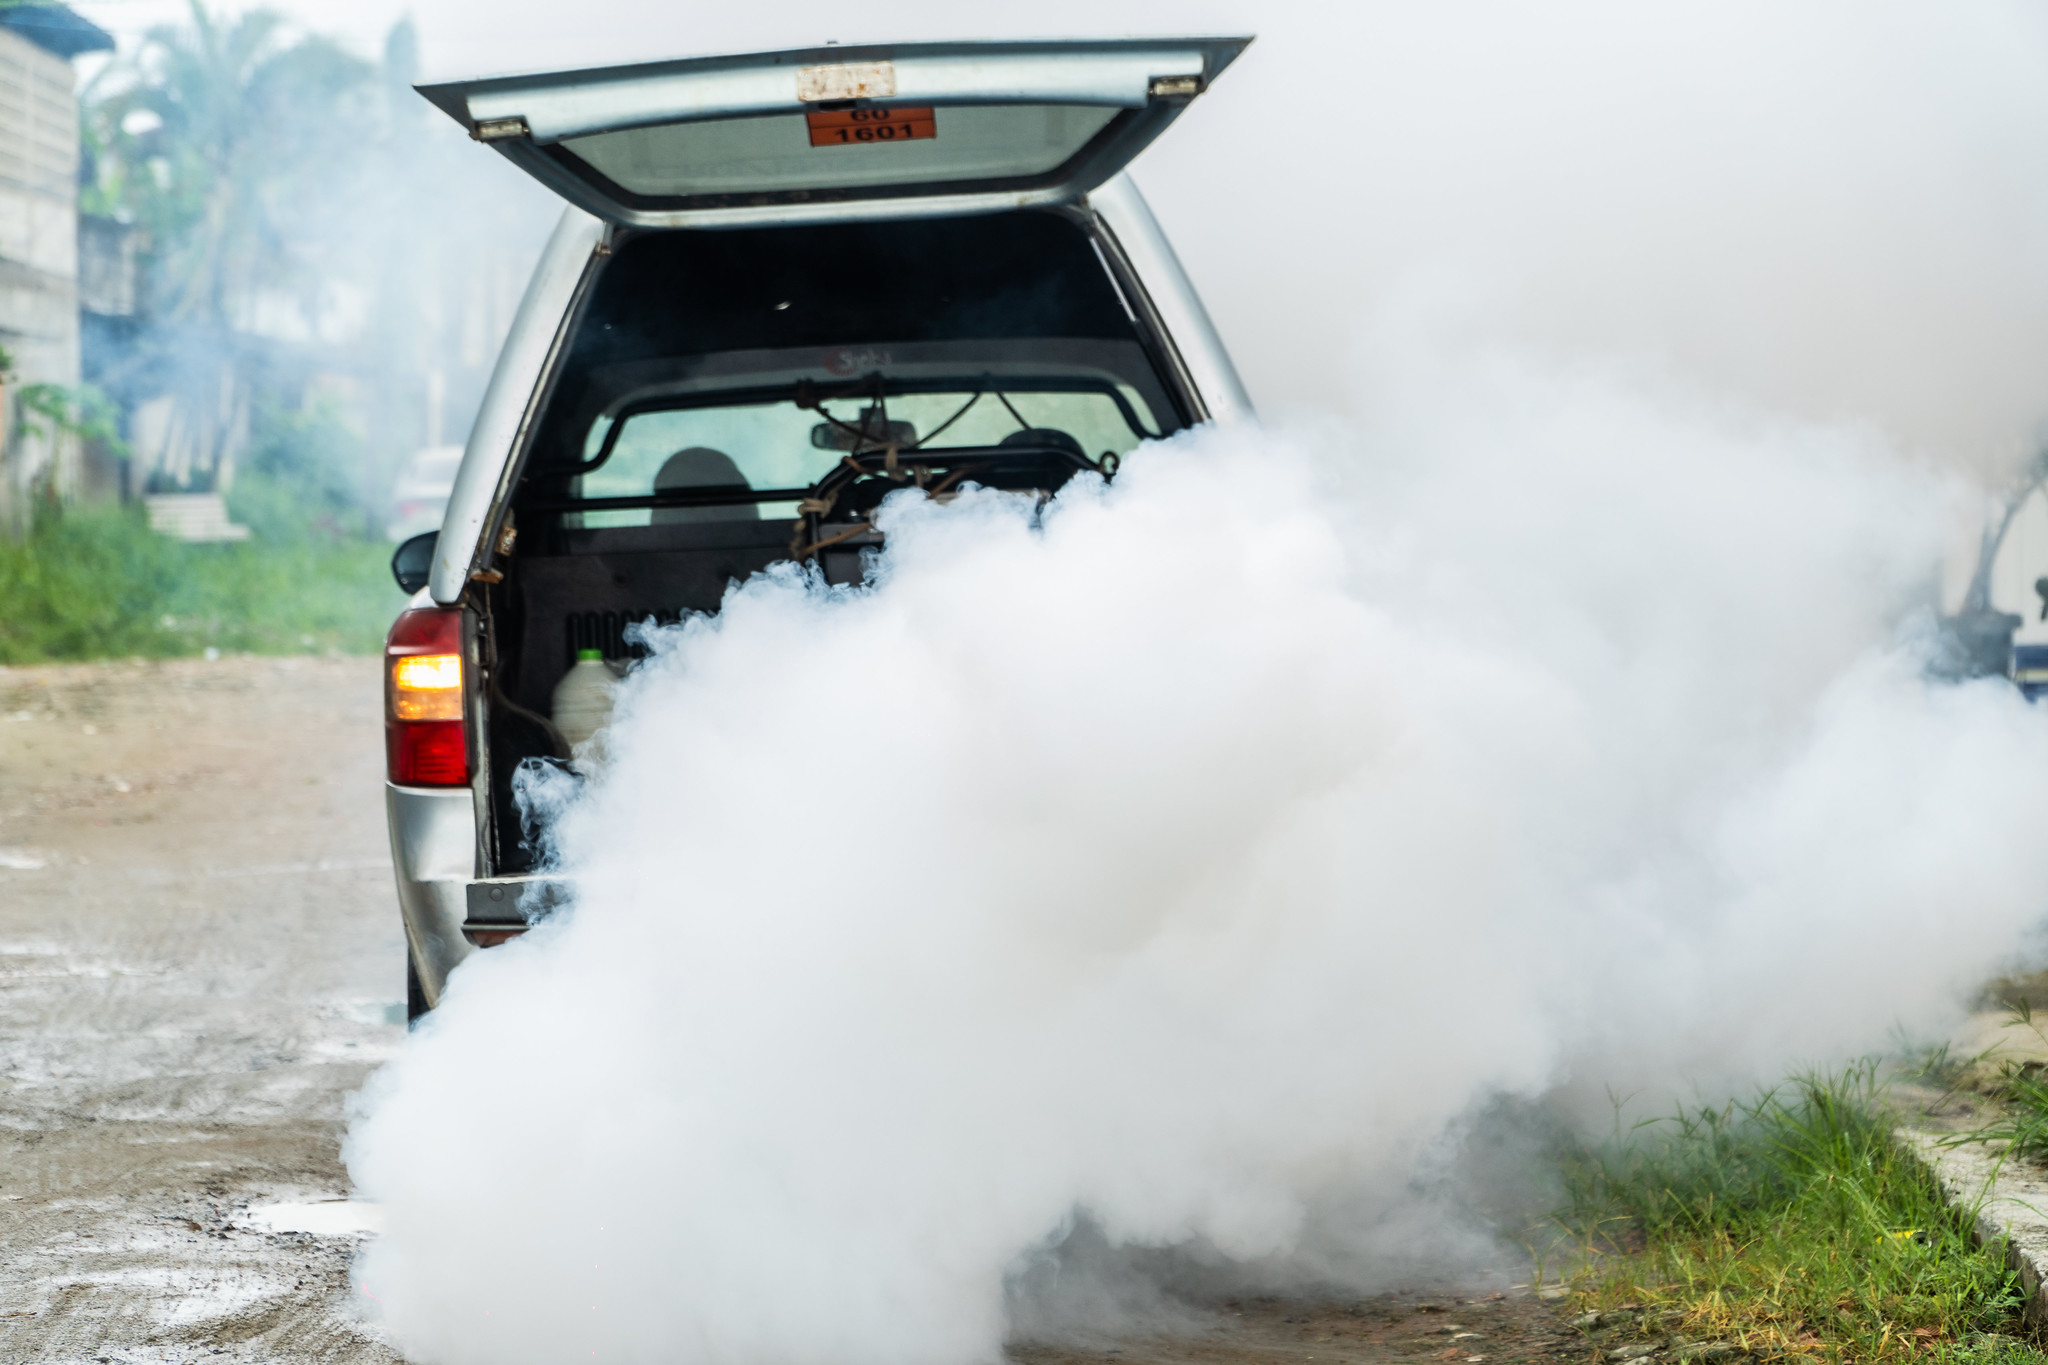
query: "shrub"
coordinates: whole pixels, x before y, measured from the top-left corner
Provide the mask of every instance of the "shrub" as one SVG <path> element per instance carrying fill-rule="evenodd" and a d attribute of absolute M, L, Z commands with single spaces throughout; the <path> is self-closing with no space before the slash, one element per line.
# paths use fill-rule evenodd
<path fill-rule="evenodd" d="M 388 572 L 390 546 L 338 536 L 267 534 L 236 544 L 187 546 L 151 532 L 139 507 L 45 511 L 21 541 L 0 540 L 0 664 L 124 656 L 170 657 L 200 653 L 207 648 L 262 653 L 374 651 L 403 600 Z"/>

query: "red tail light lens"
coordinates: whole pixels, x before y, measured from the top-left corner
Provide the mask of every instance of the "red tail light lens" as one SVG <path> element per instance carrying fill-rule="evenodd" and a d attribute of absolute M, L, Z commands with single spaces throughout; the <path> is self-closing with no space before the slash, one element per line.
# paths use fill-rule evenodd
<path fill-rule="evenodd" d="M 406 786 L 447 787 L 467 786 L 470 779 L 466 741 L 462 722 L 387 723 L 387 756 L 390 779 L 394 784 Z"/>
<path fill-rule="evenodd" d="M 464 716 L 462 614 L 459 609 L 425 608 L 406 611 L 399 616 L 387 637 L 385 674 L 387 765 L 390 780 L 399 786 L 467 786 L 471 773 Z"/>

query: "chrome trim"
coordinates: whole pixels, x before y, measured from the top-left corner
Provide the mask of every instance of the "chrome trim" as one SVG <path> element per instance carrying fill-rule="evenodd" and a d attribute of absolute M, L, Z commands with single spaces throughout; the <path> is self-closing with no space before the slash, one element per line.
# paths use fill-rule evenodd
<path fill-rule="evenodd" d="M 477 831 L 470 788 L 407 788 L 386 782 L 386 803 L 392 856 L 402 920 L 410 952 L 429 1006 L 438 1004 L 450 972 L 473 951 L 460 928 L 466 916 L 467 886 L 475 872 Z"/>
<path fill-rule="evenodd" d="M 1090 193 L 1085 202 L 1145 293 L 1162 343 L 1173 347 L 1188 382 L 1197 391 L 1206 419 L 1226 426 L 1256 421 L 1256 412 L 1222 340 L 1178 258 L 1129 174 L 1118 174 Z"/>
<path fill-rule="evenodd" d="M 461 600 L 478 559 L 484 532 L 502 498 L 513 455 L 533 419 L 541 386 L 560 339 L 572 320 L 572 306 L 593 258 L 606 241 L 610 229 L 603 221 L 572 206 L 566 209 L 540 259 L 517 312 L 485 392 L 446 511 L 432 566 L 429 591 L 437 604 L 454 605 Z"/>

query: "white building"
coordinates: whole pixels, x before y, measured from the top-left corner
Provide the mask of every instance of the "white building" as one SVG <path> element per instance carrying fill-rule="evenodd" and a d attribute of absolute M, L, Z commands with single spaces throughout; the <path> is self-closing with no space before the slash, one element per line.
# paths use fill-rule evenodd
<path fill-rule="evenodd" d="M 40 384 L 76 386 L 80 378 L 78 263 L 79 114 L 72 59 L 84 53 L 112 49 L 109 35 L 60 4 L 24 4 L 0 8 L 0 343 L 11 359 L 0 453 L 0 528 L 19 528 L 35 489 L 47 484 L 68 493 L 78 477 L 76 441 L 26 434 L 18 421 L 20 388 Z"/>

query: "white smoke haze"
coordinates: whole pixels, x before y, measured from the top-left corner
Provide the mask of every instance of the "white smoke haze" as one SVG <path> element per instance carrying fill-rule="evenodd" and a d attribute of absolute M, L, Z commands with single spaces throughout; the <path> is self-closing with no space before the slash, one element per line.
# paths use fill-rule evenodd
<path fill-rule="evenodd" d="M 1006 1333 L 1004 1281 L 1083 1213 L 1112 1245 L 1185 1245 L 1361 1287 L 1412 1275 L 1407 1181 L 1444 1131 L 1489 1097 L 1587 1087 L 1717 1088 L 1869 1048 L 1898 1020 L 1937 1026 L 2039 918 L 2048 877 L 2048 727 L 2004 686 L 1926 684 L 1905 622 L 1935 550 L 1948 484 L 1867 435 L 1738 411 L 1609 372 L 1543 373 L 1507 357 L 1417 358 L 1386 355 L 1372 421 L 1345 434 L 1195 433 L 1137 453 L 1113 487 L 1073 485 L 1034 524 L 1028 500 L 982 493 L 948 506 L 895 502 L 874 588 L 828 589 L 791 571 L 736 589 L 721 614 L 669 631 L 623 691 L 610 766 L 555 813 L 558 856 L 582 888 L 573 914 L 460 970 L 445 1004 L 374 1087 L 350 1142 L 351 1172 L 390 1222 L 360 1268 L 407 1348 L 428 1361 L 664 1358 L 929 1364 L 992 1359 Z"/>
<path fill-rule="evenodd" d="M 2028 453 L 2043 433 L 2040 375 L 2048 356 L 2048 184 L 2029 170 L 2048 148 L 2048 10 L 2026 0 L 1934 8 L 1894 0 L 1637 4 L 1614 0 L 1531 6 L 1504 0 L 1456 0 L 1448 4 L 1277 5 L 1236 16 L 1260 40 L 1141 164 L 1141 174 L 1263 401 L 1348 406 L 1356 387 L 1347 343 L 1360 315 L 1398 304 L 1420 271 L 1443 273 L 1485 300 L 1488 332 L 1530 347 L 1657 356 L 1704 384 L 1814 419 L 1875 421 L 1902 440 L 1981 472 Z M 1169 16 L 1124 13 L 1131 27 L 1156 32 Z"/>
<path fill-rule="evenodd" d="M 2002 683 L 1930 684 L 1922 670 L 1937 563 L 1974 476 L 2027 449 L 2048 371 L 2048 203 L 2033 171 L 2048 135 L 2048 53 L 2031 6 L 1628 7 L 1586 0 L 1533 15 L 1502 5 L 1273 11 L 1259 44 L 1140 168 L 1248 372 L 1286 417 L 1261 430 L 1194 432 L 1136 453 L 1112 487 L 1076 481 L 1042 514 L 1003 494 L 892 504 L 872 587 L 830 590 L 794 572 L 754 579 L 715 616 L 668 631 L 623 690 L 605 768 L 581 792 L 539 791 L 558 859 L 581 887 L 573 912 L 458 969 L 445 1001 L 367 1092 L 347 1145 L 352 1176 L 389 1222 L 358 1268 L 409 1355 L 424 1362 L 674 1359 L 706 1365 L 958 1365 L 995 1359 L 1007 1334 L 1103 1322 L 1144 1295 L 1109 1274 L 1048 1289 L 1048 1250 L 1080 1226 L 1090 1266 L 1153 1247 L 1262 1283 L 1376 1288 L 1506 1254 L 1438 1190 L 1471 1117 L 1501 1097 L 1597 1117 L 1613 1092 L 1715 1095 L 1951 1024 L 1970 991 L 2032 943 L 2048 893 L 2048 724 Z M 1299 113 L 1361 109 L 1359 142 L 1294 137 Z M 1269 196 L 1313 152 L 1325 165 L 1298 215 Z M 811 40 L 784 35 L 704 32 L 703 50 Z"/>
<path fill-rule="evenodd" d="M 1447 272 L 1487 297 L 1490 329 L 1532 347 L 1656 353 L 1705 384 L 1813 418 L 1877 421 L 1904 441 L 1981 472 L 2027 455 L 2042 432 L 2039 375 L 2048 370 L 2048 181 L 2036 172 L 2048 150 L 2048 12 L 2035 0 L 1936 6 L 1912 0 L 1569 0 L 1537 6 L 1510 0 L 1356 0 L 1043 0 L 1028 7 L 906 0 L 852 21 L 837 0 L 787 0 L 772 6 L 678 6 L 662 0 L 596 0 L 571 12 L 544 0 L 415 0 L 424 63 L 433 79 L 842 41 L 1250 32 L 1259 40 L 1136 167 L 1263 405 L 1349 407 L 1354 387 L 1348 343 L 1357 320 L 1403 294 L 1419 270 Z"/>

